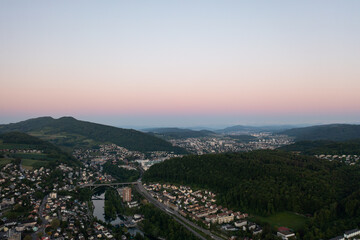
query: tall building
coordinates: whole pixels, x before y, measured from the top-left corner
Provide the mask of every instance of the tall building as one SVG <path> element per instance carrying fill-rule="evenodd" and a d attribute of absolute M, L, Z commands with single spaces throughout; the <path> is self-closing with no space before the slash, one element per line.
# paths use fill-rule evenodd
<path fill-rule="evenodd" d="M 123 190 L 123 201 L 126 202 L 131 202 L 131 188 L 127 187 L 126 186 Z"/>

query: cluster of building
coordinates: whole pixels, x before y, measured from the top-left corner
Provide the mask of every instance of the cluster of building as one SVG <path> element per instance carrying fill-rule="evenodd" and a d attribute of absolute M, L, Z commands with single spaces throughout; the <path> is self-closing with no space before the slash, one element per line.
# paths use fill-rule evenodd
<path fill-rule="evenodd" d="M 200 221 L 209 227 L 213 224 L 221 226 L 220 229 L 227 231 L 250 230 L 254 235 L 262 233 L 262 228 L 254 223 L 247 221 L 248 215 L 247 213 L 235 212 L 229 209 L 216 205 L 215 194 L 210 191 L 202 190 L 193 191 L 189 186 L 178 186 L 167 184 L 154 183 L 148 185 L 144 184 L 144 188 L 156 199 L 183 216 L 188 217 L 196 221 Z"/>
<path fill-rule="evenodd" d="M 85 231 L 88 236 L 97 235 L 97 232 L 94 232 L 89 226 L 91 222 L 91 212 L 89 212 L 89 208 L 86 203 L 79 201 L 73 197 L 68 195 L 66 196 L 58 196 L 57 192 L 53 192 L 48 195 L 45 198 L 39 212 L 42 222 L 46 224 L 50 224 L 54 221 L 60 221 L 67 224 L 57 226 L 56 231 L 47 232 L 48 237 L 52 239 L 63 238 L 68 239 L 72 238 L 81 239 L 85 239 Z"/>
<path fill-rule="evenodd" d="M 31 149 L 0 149 L 0 154 L 1 152 L 4 153 L 11 153 L 9 154 L 22 153 L 35 154 L 39 154 L 43 153 L 43 150 Z"/>
<path fill-rule="evenodd" d="M 115 181 L 115 178 L 108 174 L 104 173 L 103 173 L 96 168 L 95 167 L 91 167 L 87 165 L 86 164 L 84 168 L 80 168 L 78 172 L 77 170 L 75 173 L 78 178 L 79 176 L 77 185 L 83 185 L 90 184 L 95 182 L 108 183 Z"/>
<path fill-rule="evenodd" d="M 86 203 L 80 202 L 77 198 L 77 194 L 74 190 L 77 185 L 81 185 L 94 182 L 100 178 L 106 179 L 108 178 L 100 173 L 87 168 L 76 168 L 70 167 L 65 164 L 61 164 L 54 169 L 42 168 L 31 170 L 23 169 L 19 164 L 9 163 L 2 168 L 0 172 L 0 239 L 21 239 L 26 235 L 32 235 L 33 239 L 37 239 L 41 234 L 43 239 L 112 239 L 113 237 L 109 229 L 103 228 L 97 229 L 93 224 L 93 219 L 91 209 Z M 55 171 L 57 172 L 56 176 L 62 179 L 58 181 L 49 185 L 49 181 Z M 66 196 L 59 195 L 60 192 L 74 193 Z M 131 200 L 131 188 L 130 191 L 130 198 L 127 198 L 130 204 L 135 205 Z M 13 214 L 17 214 L 17 218 L 10 217 L 9 213 Z M 53 224 L 54 221 L 59 221 L 60 225 Z"/>
<path fill-rule="evenodd" d="M 78 159 L 85 163 L 87 167 L 93 167 L 102 169 L 98 167 L 109 161 L 114 163 L 120 161 L 126 165 L 122 164 L 118 166 L 120 167 L 132 169 L 135 167 L 129 167 L 130 160 L 136 160 L 140 162 L 148 163 L 153 161 L 157 163 L 173 157 L 178 157 L 183 155 L 174 154 L 173 152 L 159 151 L 148 152 L 146 155 L 143 153 L 135 151 L 131 151 L 123 147 L 118 146 L 115 144 L 107 144 L 101 145 L 97 148 L 91 149 L 77 149 L 73 151 L 73 156 Z M 148 169 L 148 164 L 145 164 L 143 168 Z"/>
<path fill-rule="evenodd" d="M 210 153 L 237 152 L 240 151 L 249 151 L 259 149 L 273 149 L 292 143 L 292 139 L 287 136 L 283 135 L 258 135 L 255 140 L 247 141 L 240 141 L 233 137 L 224 135 L 225 136 L 217 136 L 193 138 L 177 139 L 173 139 L 169 141 L 174 145 L 184 148 L 190 152 L 199 155 Z"/>
<path fill-rule="evenodd" d="M 331 161 L 340 161 L 346 163 L 344 164 L 353 165 L 358 164 L 360 159 L 360 155 L 330 155 L 323 154 L 319 155 L 316 155 L 314 156 L 320 159 L 325 159 Z"/>
<path fill-rule="evenodd" d="M 98 147 L 99 148 L 89 149 L 75 149 L 73 152 L 73 156 L 81 161 L 90 165 L 100 165 L 104 164 L 109 161 L 125 160 L 129 158 L 144 158 L 145 156 L 144 154 L 136 151 L 131 151 L 123 147 L 118 146 L 115 144 L 105 144 Z"/>
<path fill-rule="evenodd" d="M 359 239 L 360 237 L 360 230 L 358 229 L 351 229 L 353 230 L 346 231 L 343 235 L 335 237 L 336 238 L 329 239 L 332 240 L 342 240 Z"/>
<path fill-rule="evenodd" d="M 152 160 L 147 159 L 143 160 L 136 160 L 136 162 L 140 164 L 141 168 L 145 171 L 147 171 L 151 166 L 155 164 L 160 163 L 168 159 L 169 158 L 160 158 L 162 159 Z"/>

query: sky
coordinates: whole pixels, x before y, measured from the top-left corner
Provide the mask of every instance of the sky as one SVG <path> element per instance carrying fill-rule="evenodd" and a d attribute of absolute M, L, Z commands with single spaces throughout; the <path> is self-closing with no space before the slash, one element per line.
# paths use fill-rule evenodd
<path fill-rule="evenodd" d="M 73 116 L 79 119 L 119 126 L 137 127 L 166 126 L 226 126 L 238 124 L 255 125 L 281 124 L 360 123 L 360 1 L 341 0 L 295 1 L 282 0 L 267 1 L 214 1 L 210 0 L 182 1 L 103 1 L 83 0 L 75 1 L 1 0 L 0 8 L 0 123 L 14 122 L 40 116 Z"/>

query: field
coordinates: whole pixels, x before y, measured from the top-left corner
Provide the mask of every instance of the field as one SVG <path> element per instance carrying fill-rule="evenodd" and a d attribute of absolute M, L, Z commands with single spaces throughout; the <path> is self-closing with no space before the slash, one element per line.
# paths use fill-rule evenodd
<path fill-rule="evenodd" d="M 22 164 L 25 169 L 32 170 L 34 168 L 40 167 L 42 166 L 46 166 L 48 162 L 39 160 L 27 159 L 23 159 L 22 162 Z"/>
<path fill-rule="evenodd" d="M 253 220 L 259 222 L 264 222 L 269 223 L 272 227 L 276 228 L 281 227 L 287 227 L 294 230 L 295 231 L 302 229 L 305 225 L 307 218 L 301 215 L 290 212 L 280 212 L 267 217 L 255 216 L 253 216 Z"/>
<path fill-rule="evenodd" d="M 51 160 L 46 154 L 30 153 L 16 153 L 14 154 L 10 154 L 11 157 L 16 158 L 26 159 L 41 160 Z"/>

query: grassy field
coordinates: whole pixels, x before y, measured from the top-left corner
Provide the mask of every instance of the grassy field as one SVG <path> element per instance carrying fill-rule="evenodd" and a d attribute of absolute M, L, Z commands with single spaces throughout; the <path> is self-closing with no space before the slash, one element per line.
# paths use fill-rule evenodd
<path fill-rule="evenodd" d="M 269 223 L 272 227 L 277 228 L 282 226 L 287 227 L 296 231 L 302 229 L 305 225 L 307 218 L 301 215 L 296 214 L 291 212 L 280 212 L 267 217 L 255 216 L 253 216 L 253 220 L 257 222 L 265 222 Z"/>
<path fill-rule="evenodd" d="M 39 160 L 27 159 L 23 159 L 22 162 L 23 167 L 26 169 L 31 170 L 36 167 L 46 166 L 48 162 Z"/>
<path fill-rule="evenodd" d="M 12 159 L 4 158 L 0 158 L 0 166 L 1 168 L 12 161 Z"/>
<path fill-rule="evenodd" d="M 17 153 L 9 155 L 14 158 L 28 159 L 41 160 L 51 160 L 46 154 L 38 153 L 40 154 L 36 153 Z"/>

